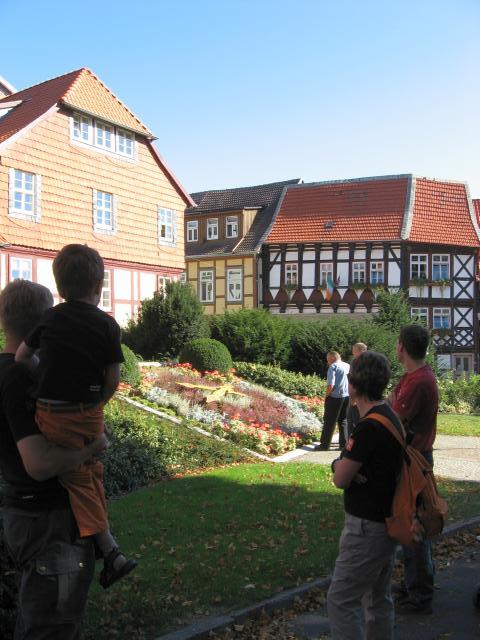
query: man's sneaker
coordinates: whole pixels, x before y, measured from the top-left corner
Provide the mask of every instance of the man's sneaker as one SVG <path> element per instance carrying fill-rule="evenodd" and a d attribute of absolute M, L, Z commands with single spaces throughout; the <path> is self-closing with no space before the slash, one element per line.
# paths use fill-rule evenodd
<path fill-rule="evenodd" d="M 327 451 L 329 450 L 329 446 L 327 445 L 317 444 L 319 445 L 315 445 L 314 450 L 315 451 Z"/>
<path fill-rule="evenodd" d="M 400 615 L 430 615 L 433 613 L 432 609 L 432 605 L 430 601 L 425 602 L 421 602 L 410 598 L 405 598 L 397 601 L 395 605 L 395 612 Z"/>

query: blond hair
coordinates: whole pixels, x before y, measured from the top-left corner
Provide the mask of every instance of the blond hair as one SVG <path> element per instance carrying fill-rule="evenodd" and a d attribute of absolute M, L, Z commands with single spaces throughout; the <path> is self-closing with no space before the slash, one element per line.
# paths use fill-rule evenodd
<path fill-rule="evenodd" d="M 0 294 L 0 323 L 3 329 L 7 332 L 13 333 L 17 338 L 25 339 L 31 332 L 38 323 L 41 317 L 46 310 L 53 305 L 53 297 L 49 289 L 42 285 L 25 280 L 18 279 L 11 282 L 4 288 Z"/>
<path fill-rule="evenodd" d="M 341 357 L 339 352 L 335 351 L 329 351 L 327 354 L 327 356 L 335 358 L 335 360 L 339 360 Z"/>
<path fill-rule="evenodd" d="M 366 344 L 362 342 L 358 342 L 352 345 L 352 351 L 355 350 L 362 353 L 368 350 L 368 348 Z"/>

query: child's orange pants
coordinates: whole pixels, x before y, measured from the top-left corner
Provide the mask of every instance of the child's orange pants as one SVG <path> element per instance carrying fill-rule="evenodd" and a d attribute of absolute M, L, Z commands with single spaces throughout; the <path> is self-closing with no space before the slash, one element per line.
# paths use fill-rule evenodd
<path fill-rule="evenodd" d="M 52 443 L 70 449 L 81 449 L 92 440 L 99 436 L 104 430 L 103 405 L 83 405 L 76 403 L 55 403 L 39 400 L 36 409 L 36 422 L 43 435 Z M 71 507 L 77 523 L 81 537 L 90 536 L 108 529 L 107 509 L 103 481 L 103 464 L 97 461 L 82 464 L 77 470 L 60 475 L 59 482 L 68 490 Z"/>

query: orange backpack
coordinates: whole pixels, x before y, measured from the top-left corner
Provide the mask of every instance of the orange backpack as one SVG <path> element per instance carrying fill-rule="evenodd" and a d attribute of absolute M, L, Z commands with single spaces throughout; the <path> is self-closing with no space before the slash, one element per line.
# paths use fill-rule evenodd
<path fill-rule="evenodd" d="M 368 414 L 368 419 L 373 419 L 385 426 L 401 445 L 403 449 L 403 463 L 398 480 L 392 504 L 391 516 L 386 519 L 386 523 L 388 534 L 404 546 L 410 546 L 441 533 L 448 511 L 447 502 L 439 495 L 432 467 L 418 450 L 406 444 L 405 433 L 402 427 L 402 435 L 389 419 L 378 413 Z"/>

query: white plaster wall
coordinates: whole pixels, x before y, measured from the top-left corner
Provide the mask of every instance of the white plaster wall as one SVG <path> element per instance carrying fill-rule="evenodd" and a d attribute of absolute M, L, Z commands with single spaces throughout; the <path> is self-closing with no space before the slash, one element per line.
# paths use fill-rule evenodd
<path fill-rule="evenodd" d="M 383 253 L 383 249 L 372 249 L 371 254 L 371 259 L 374 260 L 383 260 L 384 255 Z"/>
<path fill-rule="evenodd" d="M 271 269 L 270 274 L 270 287 L 277 287 L 277 289 L 280 285 L 280 266 L 279 264 L 275 264 Z"/>
<path fill-rule="evenodd" d="M 315 252 L 313 251 L 304 251 L 303 258 L 305 260 L 315 260 Z"/>
<path fill-rule="evenodd" d="M 53 260 L 49 259 L 41 258 L 37 258 L 37 282 L 49 288 L 53 295 L 57 294 L 57 289 L 52 269 Z"/>
<path fill-rule="evenodd" d="M 458 285 L 457 281 L 454 281 L 454 297 L 461 299 L 472 299 L 474 294 L 474 285 L 471 281 L 466 287 L 464 282 L 462 282 L 462 288 Z M 463 288 L 465 287 L 465 291 Z M 465 271 L 462 272 L 465 273 Z"/>
<path fill-rule="evenodd" d="M 319 256 L 320 261 L 332 261 L 333 259 L 333 254 L 332 250 L 323 250 L 323 248 L 320 252 L 320 258 Z M 348 258 L 348 251 L 346 257 Z"/>
<path fill-rule="evenodd" d="M 309 286 L 314 287 L 315 281 L 315 265 L 311 263 L 307 264 L 303 264 L 303 271 L 302 284 L 304 289 Z"/>
<path fill-rule="evenodd" d="M 473 309 L 467 308 L 456 307 L 454 310 L 454 317 L 453 322 L 455 327 L 471 327 L 474 323 Z M 465 320 L 463 317 L 460 313 L 465 314 Z"/>
<path fill-rule="evenodd" d="M 339 250 L 337 253 L 337 259 L 340 260 L 348 260 L 349 258 L 349 250 L 342 249 L 344 250 Z"/>
<path fill-rule="evenodd" d="M 115 299 L 131 300 L 132 296 L 131 277 L 131 273 L 129 270 L 121 269 L 114 269 L 114 287 Z"/>
<path fill-rule="evenodd" d="M 156 290 L 156 277 L 154 273 L 140 273 L 140 299 L 151 298 Z"/>
<path fill-rule="evenodd" d="M 114 303 L 114 316 L 116 320 L 121 326 L 125 326 L 128 321 L 131 317 L 132 309 L 131 304 L 121 303 Z"/>
<path fill-rule="evenodd" d="M 133 299 L 137 300 L 138 298 L 139 300 L 139 274 L 136 270 L 133 273 Z"/>
<path fill-rule="evenodd" d="M 362 249 L 356 249 L 354 253 L 354 259 L 357 260 L 365 260 L 366 258 L 366 250 Z"/>
<path fill-rule="evenodd" d="M 286 261 L 291 261 L 295 262 L 298 261 L 298 251 L 287 251 L 286 254 L 286 258 L 285 256 Z"/>
<path fill-rule="evenodd" d="M 388 286 L 395 286 L 400 287 L 400 269 L 398 265 L 391 260 L 388 264 Z"/>

